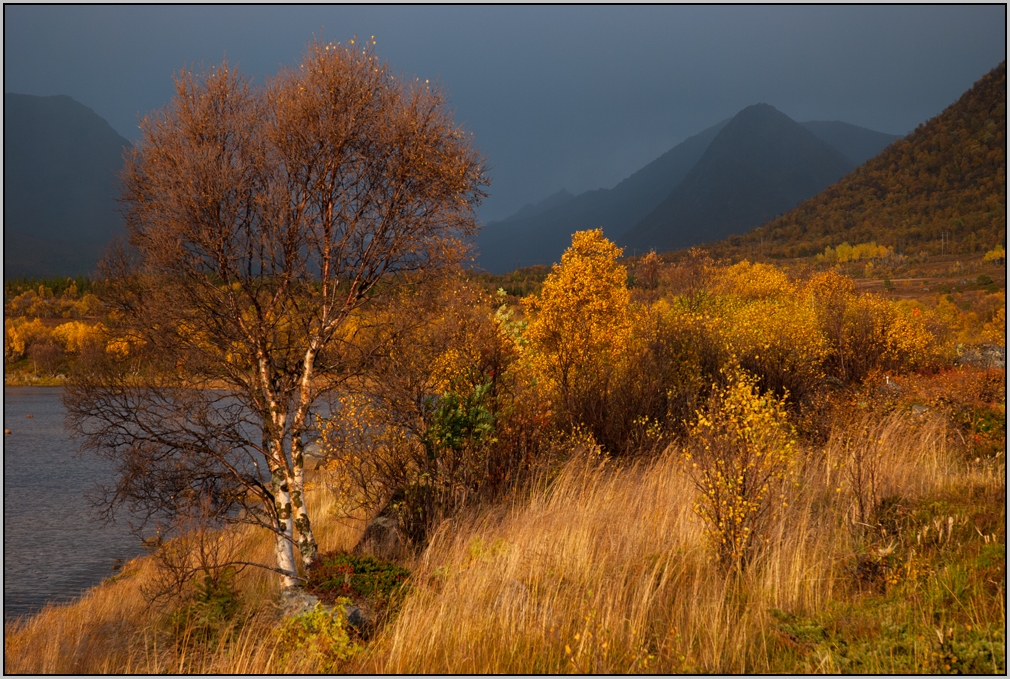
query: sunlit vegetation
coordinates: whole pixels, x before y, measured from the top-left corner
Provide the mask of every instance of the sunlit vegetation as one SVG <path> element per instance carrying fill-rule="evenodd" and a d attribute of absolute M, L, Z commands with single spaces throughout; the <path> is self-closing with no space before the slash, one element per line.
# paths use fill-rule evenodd
<path fill-rule="evenodd" d="M 277 606 L 278 578 L 261 569 L 222 564 L 270 561 L 272 536 L 249 525 L 216 532 L 199 527 L 162 545 L 77 602 L 5 625 L 6 672 L 380 672 L 655 672 L 1002 673 L 1006 672 L 1005 369 L 963 364 L 972 348 L 1005 345 L 1005 296 L 1001 290 L 966 308 L 950 295 L 901 302 L 859 291 L 852 279 L 830 266 L 792 272 L 764 263 L 719 264 L 697 249 L 670 263 L 652 254 L 627 265 L 600 230 L 578 232 L 562 260 L 549 271 L 514 273 L 512 282 L 534 291 L 488 290 L 505 277 L 455 275 L 399 294 L 355 320 L 372 352 L 355 377 L 344 379 L 332 417 L 317 422 L 324 464 L 307 474 L 306 489 L 321 556 L 300 574 L 321 605 L 286 618 Z M 24 353 L 47 337 L 69 355 L 89 349 L 115 354 L 97 326 L 71 322 L 50 330 L 42 321 L 19 318 L 7 330 L 7 345 Z M 378 515 L 395 526 L 400 542 L 393 558 L 353 552 L 370 518 Z M 370 625 L 351 624 L 351 608 L 374 613 Z M 165 588 L 166 575 L 194 573 Z"/>

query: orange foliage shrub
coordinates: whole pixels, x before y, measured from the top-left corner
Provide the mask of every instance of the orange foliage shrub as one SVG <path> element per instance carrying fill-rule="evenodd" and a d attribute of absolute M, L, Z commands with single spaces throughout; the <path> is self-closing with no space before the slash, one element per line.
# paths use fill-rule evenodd
<path fill-rule="evenodd" d="M 405 297 L 380 315 L 379 324 L 384 326 L 372 341 L 379 357 L 373 366 L 374 377 L 353 385 L 339 400 L 333 416 L 320 422 L 321 445 L 328 458 L 330 484 L 348 508 L 371 514 L 389 506 L 409 539 L 422 545 L 429 529 L 443 518 L 472 503 L 491 499 L 510 489 L 542 465 L 550 452 L 550 420 L 519 352 L 520 330 L 504 307 L 495 311 L 490 296 L 455 280 L 442 289 Z"/>
<path fill-rule="evenodd" d="M 83 350 L 100 345 L 105 332 L 105 327 L 101 323 L 90 325 L 77 321 L 72 321 L 58 326 L 53 330 L 53 337 L 58 340 L 68 352 L 79 353 Z"/>
<path fill-rule="evenodd" d="M 782 270 L 772 265 L 750 262 L 746 260 L 720 271 L 713 276 L 712 292 L 744 299 L 761 299 L 794 295 L 797 288 Z"/>

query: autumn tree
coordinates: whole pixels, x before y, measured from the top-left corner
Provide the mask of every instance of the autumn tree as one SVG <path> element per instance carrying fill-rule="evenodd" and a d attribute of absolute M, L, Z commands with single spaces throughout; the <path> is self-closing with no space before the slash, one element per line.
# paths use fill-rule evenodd
<path fill-rule="evenodd" d="M 544 281 L 540 297 L 524 297 L 523 304 L 532 316 L 527 335 L 532 353 L 535 372 L 551 397 L 557 415 L 570 429 L 587 420 L 587 410 L 608 410 L 607 400 L 617 364 L 621 360 L 630 339 L 631 325 L 628 309 L 630 298 L 625 267 L 617 262 L 622 250 L 605 238 L 601 228 L 573 233 L 572 243 Z"/>
<path fill-rule="evenodd" d="M 475 231 L 474 211 L 488 182 L 483 159 L 453 119 L 441 89 L 395 75 L 374 53 L 374 44 L 310 42 L 301 63 L 256 86 L 227 63 L 200 74 L 185 69 L 175 78 L 176 94 L 167 107 L 141 121 L 142 139 L 125 159 L 123 201 L 130 245 L 105 264 L 110 311 L 119 323 L 109 330 L 146 359 L 141 375 L 124 373 L 116 361 L 96 359 L 80 367 L 65 395 L 71 423 L 85 448 L 111 459 L 117 467 L 116 483 L 103 495 L 108 509 L 126 506 L 148 520 L 169 521 L 210 500 L 218 521 L 248 521 L 274 531 L 276 569 L 285 587 L 296 586 L 296 553 L 309 566 L 317 551 L 305 495 L 304 446 L 313 430 L 313 409 L 351 370 L 364 305 L 406 281 L 417 284 L 457 264 L 465 252 L 464 239 Z"/>

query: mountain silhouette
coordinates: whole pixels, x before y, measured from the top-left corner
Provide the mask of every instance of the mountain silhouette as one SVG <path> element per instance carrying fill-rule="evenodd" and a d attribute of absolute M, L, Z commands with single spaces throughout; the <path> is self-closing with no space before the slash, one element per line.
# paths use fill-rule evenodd
<path fill-rule="evenodd" d="M 117 211 L 118 174 L 122 167 L 122 153 L 131 145 L 91 109 L 64 95 L 44 97 L 4 93 L 4 277 L 70 275 L 92 272 L 103 249 L 112 236 L 123 231 L 122 219 Z"/>
<path fill-rule="evenodd" d="M 547 264 L 558 261 L 575 231 L 602 226 L 608 237 L 628 244 L 632 251 L 651 248 L 648 238 L 641 242 L 627 240 L 628 232 L 652 213 L 685 179 L 730 121 L 726 120 L 691 137 L 647 165 L 611 189 L 594 190 L 573 196 L 564 189 L 537 203 L 526 206 L 507 218 L 487 225 L 478 236 L 479 267 L 498 273 L 512 270 L 520 265 Z M 787 210 L 825 186 L 846 171 L 876 155 L 900 137 L 837 121 L 813 121 L 797 124 L 768 106 L 780 119 L 776 129 L 739 125 L 736 139 L 724 140 L 730 155 L 740 155 L 740 161 L 753 160 L 755 172 L 760 179 L 776 163 L 784 162 L 781 156 L 805 149 L 820 148 L 815 154 L 828 164 L 830 170 L 827 181 L 820 170 L 805 167 L 802 160 L 795 158 L 801 175 L 813 169 L 812 182 L 799 181 L 769 208 L 758 209 L 756 215 L 743 222 L 752 226 Z M 747 188 L 749 179 L 738 185 L 725 185 L 711 197 L 706 212 L 735 196 L 760 208 L 762 203 L 755 203 L 755 191 Z M 839 153 L 844 162 L 802 132 L 797 127 L 804 128 Z M 704 182 L 691 185 L 691 191 L 703 190 Z M 788 139 L 797 137 L 804 143 L 790 145 Z M 760 106 L 743 118 L 757 117 Z M 760 157 L 766 158 L 770 168 L 761 167 Z M 708 239 L 708 234 L 699 232 L 699 238 Z M 724 172 L 734 163 L 725 162 Z M 759 191 L 758 200 L 768 198 Z M 762 143 L 771 148 L 756 149 Z M 710 167 L 711 174 L 721 171 Z M 757 135 L 752 139 L 743 139 L 748 135 Z"/>
<path fill-rule="evenodd" d="M 800 124 L 840 152 L 855 166 L 859 166 L 880 153 L 888 146 L 898 140 L 902 136 L 879 132 L 840 121 L 808 121 Z"/>
<path fill-rule="evenodd" d="M 536 206 L 527 206 L 505 220 L 486 225 L 477 238 L 479 253 L 478 266 L 491 272 L 502 273 L 518 267 L 559 261 L 561 253 L 570 245 L 572 233 L 579 230 L 602 227 L 609 238 L 617 238 L 655 208 L 684 178 L 705 152 L 709 145 L 728 121 L 723 121 L 685 140 L 610 189 L 597 189 L 562 201 L 560 192 L 538 205 L 554 200 L 556 204 L 541 210 Z"/>
<path fill-rule="evenodd" d="M 853 169 L 854 164 L 839 151 L 806 128 L 766 103 L 744 108 L 720 131 L 703 156 L 665 200 L 617 241 L 623 246 L 637 250 L 672 250 L 744 233 L 815 195 Z"/>

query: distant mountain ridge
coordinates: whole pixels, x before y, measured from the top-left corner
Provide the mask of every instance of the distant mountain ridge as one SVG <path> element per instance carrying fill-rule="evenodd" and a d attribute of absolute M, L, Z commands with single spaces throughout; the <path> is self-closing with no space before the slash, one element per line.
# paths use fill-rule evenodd
<path fill-rule="evenodd" d="M 855 166 L 861 165 L 873 157 L 879 154 L 882 150 L 902 137 L 897 135 L 879 132 L 840 121 L 807 121 L 800 124 L 840 152 Z"/>
<path fill-rule="evenodd" d="M 633 227 L 650 216 L 686 179 L 732 119 L 727 119 L 689 138 L 610 189 L 590 191 L 574 196 L 563 190 L 534 205 L 528 205 L 506 219 L 487 224 L 478 237 L 479 266 L 492 272 L 505 272 L 520 265 L 547 264 L 558 261 L 575 230 L 602 227 L 608 237 L 623 243 Z M 815 121 L 798 124 L 779 114 L 798 128 L 804 128 L 831 147 L 835 166 L 840 161 L 845 165 L 842 172 L 832 171 L 838 176 L 871 157 L 900 137 L 836 121 Z M 775 204 L 771 213 L 762 213 L 745 230 L 792 207 L 801 200 L 809 197 L 825 186 L 819 179 L 813 186 L 791 197 L 796 202 Z M 632 250 L 649 249 L 651 236 L 645 235 L 637 242 L 627 243 Z M 699 233 L 697 242 L 713 239 L 709 233 Z M 792 129 L 791 136 L 804 136 L 803 132 Z M 655 218 L 662 223 L 662 215 Z"/>
<path fill-rule="evenodd" d="M 788 210 L 832 184 L 855 167 L 842 153 L 810 131 L 770 105 L 758 104 L 744 109 L 729 122 L 712 142 L 703 156 L 665 200 L 617 241 L 631 249 L 666 251 L 724 238 L 732 234 L 741 234 Z"/>
<path fill-rule="evenodd" d="M 45 97 L 4 93 L 4 277 L 74 275 L 92 271 L 109 238 L 123 230 L 122 220 L 117 211 L 118 175 L 122 167 L 122 154 L 132 145 L 91 109 L 64 95 Z"/>
<path fill-rule="evenodd" d="M 642 168 L 611 189 L 601 189 L 582 193 L 549 209 L 533 213 L 520 211 L 506 220 L 489 224 L 480 232 L 477 240 L 480 256 L 478 263 L 480 267 L 493 272 L 505 272 L 520 265 L 549 264 L 559 259 L 562 251 L 570 244 L 573 231 L 601 227 L 610 238 L 624 233 L 659 204 L 701 158 L 712 141 L 729 121 L 719 123 L 687 139 Z"/>

